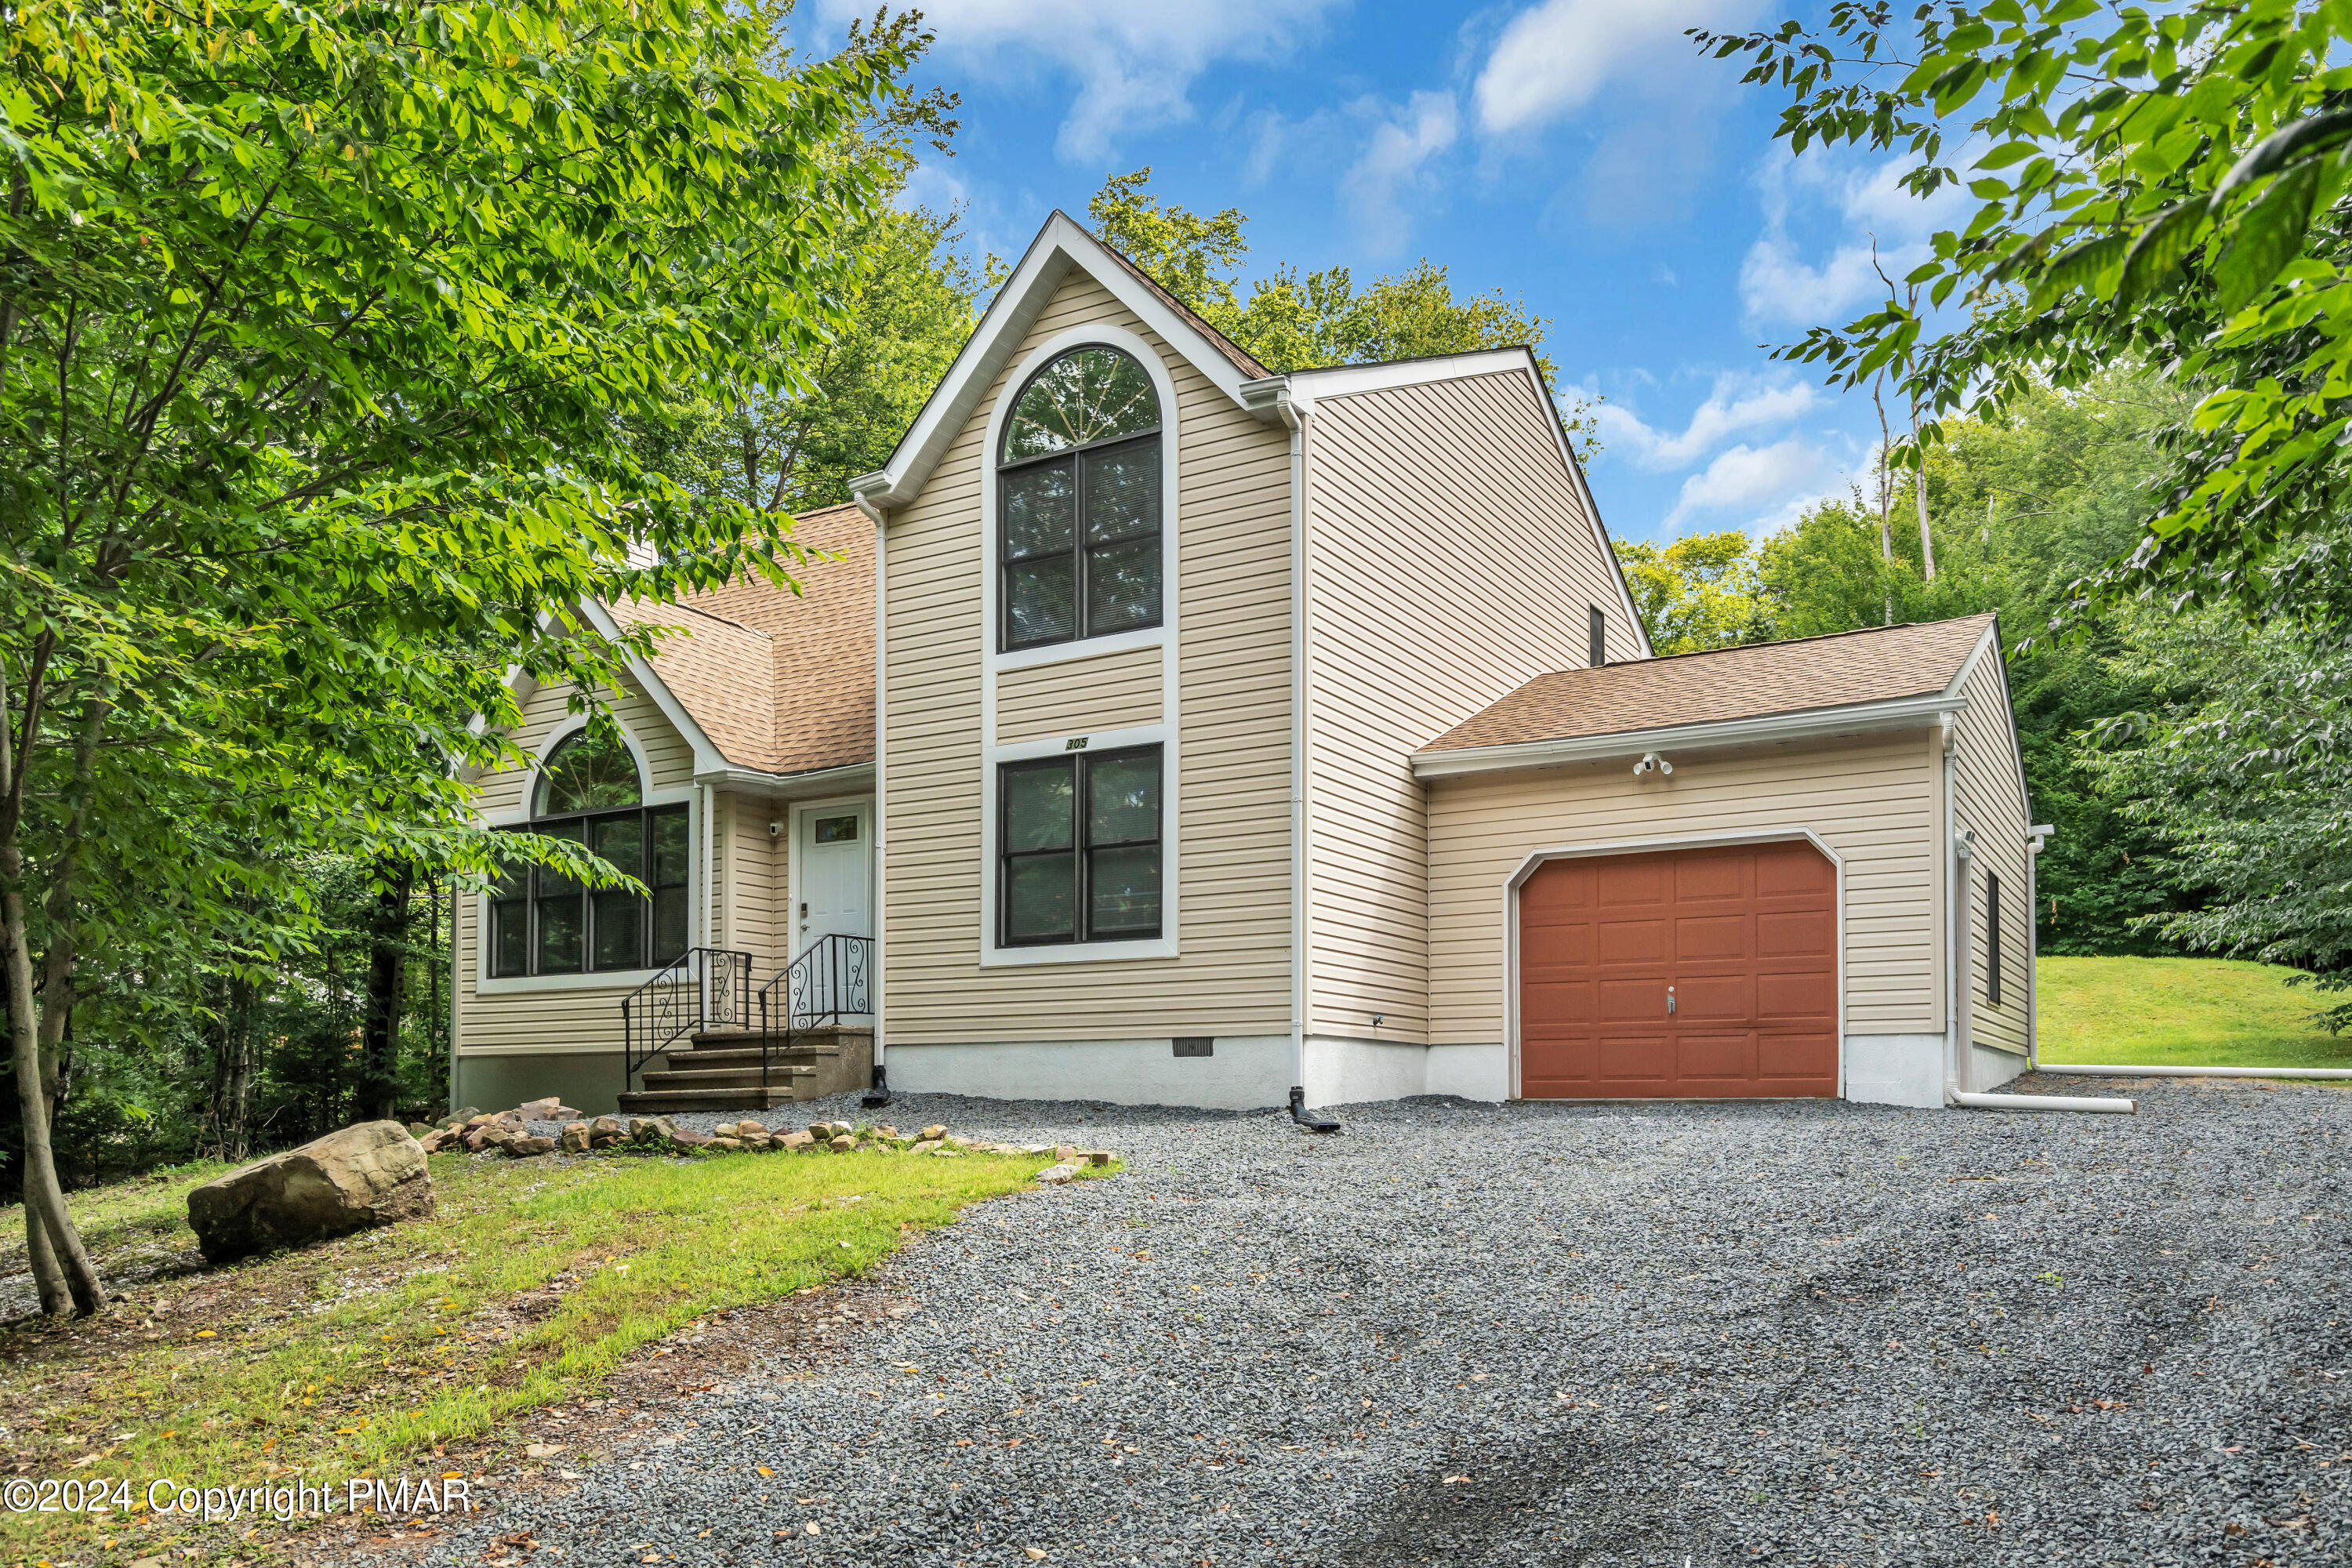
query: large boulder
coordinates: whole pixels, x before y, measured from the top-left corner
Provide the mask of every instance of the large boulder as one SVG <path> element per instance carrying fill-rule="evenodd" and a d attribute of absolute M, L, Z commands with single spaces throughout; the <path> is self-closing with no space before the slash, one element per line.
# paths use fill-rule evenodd
<path fill-rule="evenodd" d="M 215 1263 L 257 1252 L 297 1246 L 430 1213 L 434 1193 L 423 1148 L 399 1123 L 386 1121 L 357 1124 L 293 1150 L 262 1160 L 194 1190 L 188 1197 L 189 1221 L 205 1258 Z"/>

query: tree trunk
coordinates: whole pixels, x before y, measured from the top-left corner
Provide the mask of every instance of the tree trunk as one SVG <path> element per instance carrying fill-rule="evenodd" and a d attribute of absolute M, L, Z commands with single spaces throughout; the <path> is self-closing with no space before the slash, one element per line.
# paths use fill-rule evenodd
<path fill-rule="evenodd" d="M 1931 584 L 1937 573 L 1930 526 L 1925 467 L 1924 449 L 1919 444 L 1917 409 L 1913 406 L 1911 426 L 1914 449 L 1918 463 L 1915 481 L 1917 519 L 1923 556 L 1923 579 Z"/>
<path fill-rule="evenodd" d="M 222 1011 L 213 1073 L 213 1110 L 219 1159 L 233 1162 L 243 1162 L 249 1152 L 249 1112 L 253 1067 L 252 1037 L 256 995 L 252 984 L 242 976 L 231 975 L 226 982 L 226 1000 Z"/>
<path fill-rule="evenodd" d="M 395 1112 L 399 1084 L 398 1068 L 399 1029 L 405 974 L 406 948 L 415 877 L 414 864 L 402 862 L 378 896 L 370 928 L 370 951 L 363 1006 L 362 1079 L 358 1096 L 361 1119 L 389 1120 Z"/>
<path fill-rule="evenodd" d="M 434 1056 L 436 1074 L 447 1072 L 447 1057 L 443 1033 L 446 1024 L 442 1001 L 441 978 L 446 957 L 441 947 L 441 921 L 442 904 L 437 876 L 428 879 L 428 897 L 430 904 L 428 936 L 430 995 L 426 1037 Z M 444 1110 L 453 1111 L 457 1109 L 454 1099 L 447 1099 Z M 454 1082 L 446 1085 L 448 1096 L 455 1096 Z M 454 938 L 454 916 L 451 931 Z"/>
<path fill-rule="evenodd" d="M 17 755 L 8 723 L 0 719 L 0 794 L 11 807 L 0 816 L 0 944 L 6 971 L 12 1046 L 23 1123 L 25 1202 L 28 1226 L 42 1225 L 77 1314 L 91 1315 L 108 1300 L 100 1278 L 71 1221 L 58 1177 L 49 1132 L 54 1060 L 72 1009 L 75 955 L 73 924 L 74 889 L 98 746 L 110 706 L 101 695 L 89 698 L 74 743 L 68 822 L 44 906 L 50 926 L 45 994 L 35 991 L 25 890 L 26 867 L 21 836 L 29 743 L 37 731 L 40 692 L 28 683 L 25 730 L 27 755 Z M 59 1310 L 45 1294 L 44 1310 Z M 0 716 L 8 710 L 0 692 Z"/>
<path fill-rule="evenodd" d="M 1882 442 L 1879 456 L 1879 518 L 1881 528 L 1884 619 L 1883 624 L 1891 626 L 1893 611 L 1893 560 L 1891 538 L 1892 477 L 1888 460 L 1891 435 L 1883 402 L 1883 373 L 1874 389 L 1874 397 L 1882 427 Z"/>

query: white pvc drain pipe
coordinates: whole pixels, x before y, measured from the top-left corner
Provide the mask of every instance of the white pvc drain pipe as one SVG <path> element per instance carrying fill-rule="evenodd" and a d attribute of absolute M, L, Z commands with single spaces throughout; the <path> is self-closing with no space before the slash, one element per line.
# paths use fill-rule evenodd
<path fill-rule="evenodd" d="M 1960 1092 L 1955 1089 L 1948 1094 L 1954 1104 L 1975 1110 L 2121 1114 L 2137 1114 L 2136 1100 L 2125 1098 L 2063 1097 Z"/>
<path fill-rule="evenodd" d="M 2035 1069 L 2045 1074 L 2105 1077 L 2158 1076 L 2166 1077 L 2255 1078 L 2296 1079 L 2352 1080 L 2352 1068 L 2202 1068 L 2199 1067 L 2061 1064 L 2038 1063 Z"/>

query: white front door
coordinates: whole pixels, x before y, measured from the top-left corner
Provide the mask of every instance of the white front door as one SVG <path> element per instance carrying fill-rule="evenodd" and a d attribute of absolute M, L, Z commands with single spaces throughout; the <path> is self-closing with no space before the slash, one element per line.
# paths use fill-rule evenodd
<path fill-rule="evenodd" d="M 793 952 L 796 955 L 830 933 L 867 938 L 873 932 L 869 851 L 871 810 L 869 803 L 855 802 L 837 805 L 797 806 L 793 848 L 795 893 Z"/>

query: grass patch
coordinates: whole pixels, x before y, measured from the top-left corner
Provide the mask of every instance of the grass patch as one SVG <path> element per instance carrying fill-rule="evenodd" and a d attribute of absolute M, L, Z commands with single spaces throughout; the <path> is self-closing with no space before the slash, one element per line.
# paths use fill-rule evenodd
<path fill-rule="evenodd" d="M 2186 957 L 2047 957 L 2038 960 L 2037 973 L 2041 1058 L 2050 1062 L 2155 1066 L 2352 1068 L 2352 1037 L 2330 1036 L 2309 1022 L 2323 1002 L 2309 986 L 2289 986 L 2294 969 L 2243 961 Z"/>
<path fill-rule="evenodd" d="M 159 1279 L 84 1324 L 24 1324 L 0 1336 L 0 1428 L 33 1478 L 173 1478 L 196 1487 L 408 1471 L 440 1445 L 485 1433 L 528 1409 L 593 1391 L 626 1355 L 709 1311 L 758 1303 L 866 1270 L 917 1232 L 950 1222 L 965 1205 L 1024 1187 L 1051 1156 L 941 1159 L 863 1151 L 840 1155 L 745 1154 L 712 1159 L 478 1160 L 460 1152 L 430 1157 L 438 1205 L 433 1216 L 266 1258 Z M 194 1259 L 184 1199 L 211 1172 L 73 1194 L 70 1204 L 105 1262 L 168 1247 Z M 179 1526 L 166 1520 L 0 1514 L 0 1542 L 56 1558 L 121 1537 L 116 1555 L 152 1554 Z M 22 1209 L 0 1210 L 16 1246 L 15 1270 L 22 1271 Z"/>

